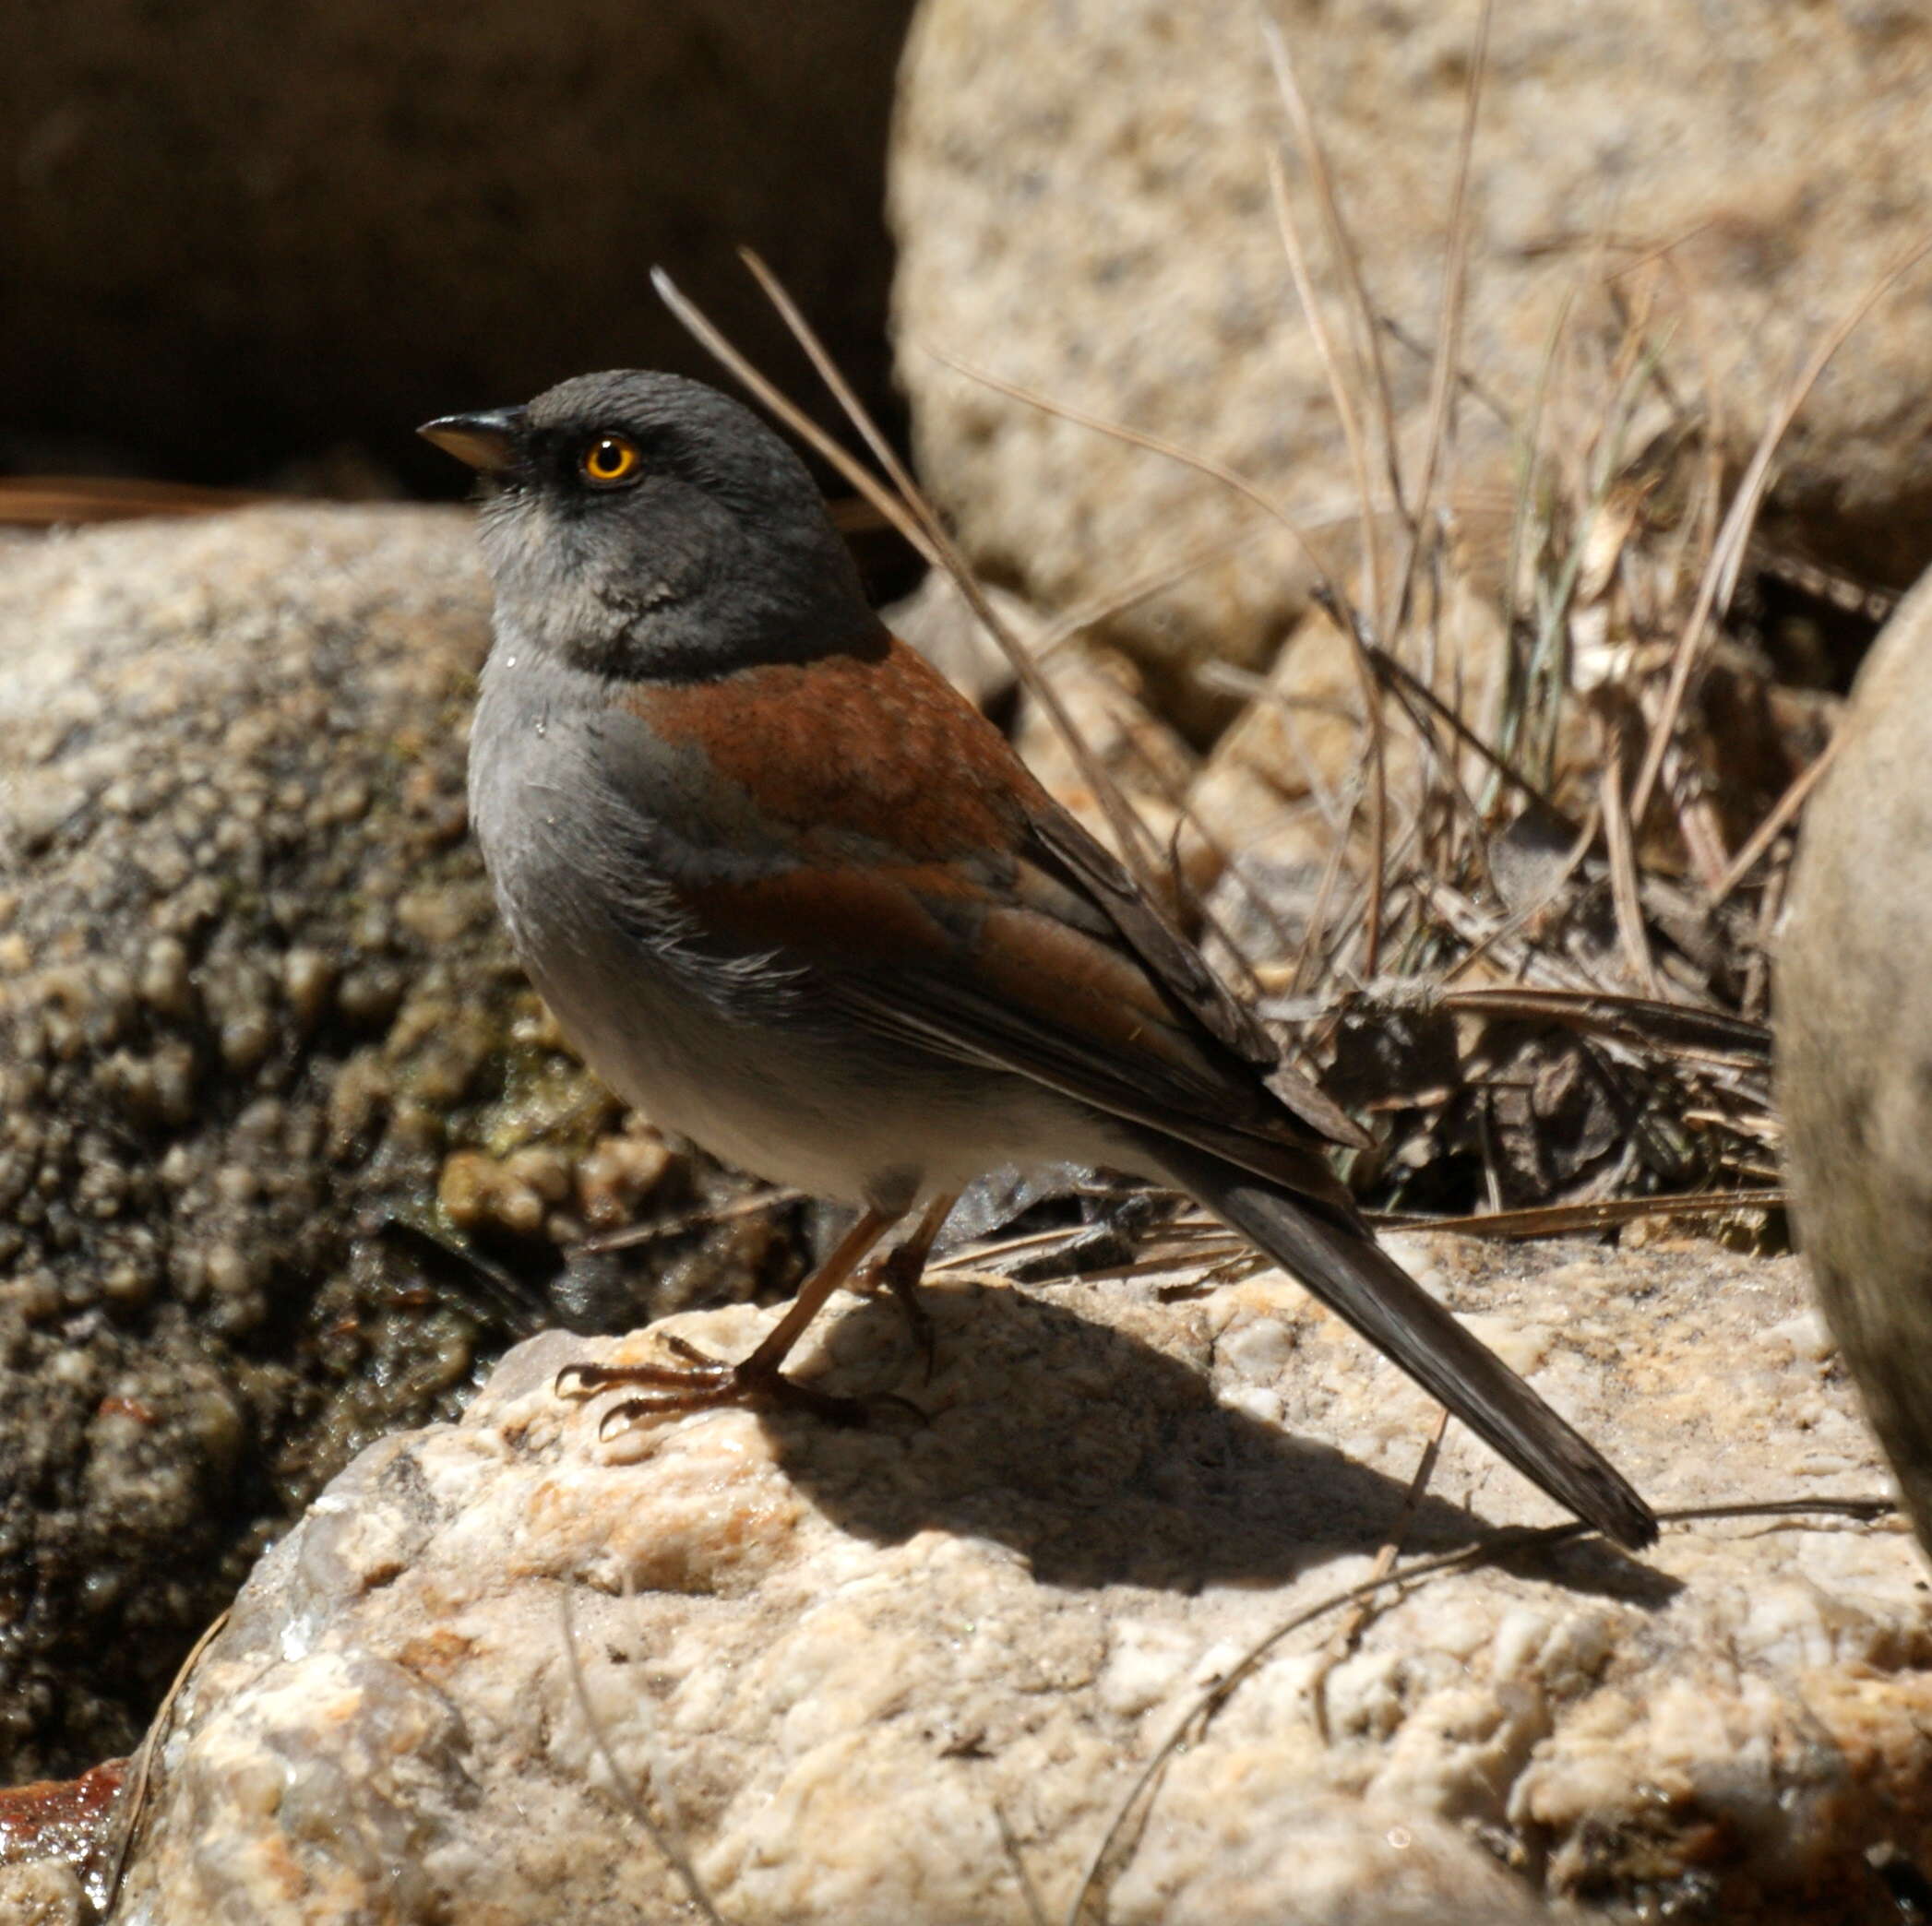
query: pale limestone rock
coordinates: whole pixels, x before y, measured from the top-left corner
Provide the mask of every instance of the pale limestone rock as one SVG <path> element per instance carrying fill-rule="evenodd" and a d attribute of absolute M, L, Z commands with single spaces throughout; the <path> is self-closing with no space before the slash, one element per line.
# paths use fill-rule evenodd
<path fill-rule="evenodd" d="M 10 1926 L 82 1926 L 89 1920 L 80 1879 L 69 1866 L 57 1861 L 42 1861 L 12 1865 L 0 1864 L 0 1920 Z"/>
<path fill-rule="evenodd" d="M 796 1416 L 690 1414 L 598 1443 L 599 1404 L 560 1403 L 552 1378 L 567 1359 L 650 1355 L 650 1335 L 596 1344 L 553 1333 L 514 1351 L 459 1424 L 391 1439 L 364 1454 L 263 1563 L 202 1664 L 158 1762 L 155 1799 L 118 1917 L 134 1926 L 331 1920 L 609 1922 L 697 1917 L 634 1812 L 640 1799 L 734 1926 L 987 1926 L 1061 1917 L 1135 1774 L 1200 1694 L 1288 1617 L 1366 1575 L 1401 1504 L 1431 1414 L 1427 1401 L 1275 1273 L 1167 1301 L 1155 1279 L 1019 1290 L 964 1275 L 933 1280 L 938 1372 L 923 1385 L 895 1305 L 841 1297 L 803 1361 L 851 1391 L 893 1389 L 924 1404 L 931 1421 L 841 1432 Z M 1377 1604 L 1353 1648 L 1330 1651 L 1335 1614 L 1284 1637 L 1175 1761 L 1103 1870 L 1101 1919 L 1154 1926 L 1532 1918 L 1547 1899 L 1581 1898 L 1762 1920 L 1863 1916 L 1874 1899 L 1862 1851 L 1878 1837 L 1921 1856 L 1932 1844 L 1932 1617 L 1911 1539 L 1896 1529 L 1815 1517 L 1676 1528 L 1641 1562 L 1592 1543 L 1420 1583 Z M 1764 1339 L 1803 1314 L 1799 1266 L 1697 1252 L 1515 1251 L 1411 1236 L 1396 1242 L 1427 1285 L 1521 1349 L 1544 1389 L 1608 1446 L 1658 1505 L 1866 1492 L 1881 1482 L 1849 1388 L 1818 1348 Z M 1547 1520 L 1547 1503 L 1457 1432 L 1405 1536 L 1411 1554 L 1443 1551 L 1486 1521 Z M 735 1355 L 769 1321 L 741 1308 L 678 1320 L 690 1340 Z"/>

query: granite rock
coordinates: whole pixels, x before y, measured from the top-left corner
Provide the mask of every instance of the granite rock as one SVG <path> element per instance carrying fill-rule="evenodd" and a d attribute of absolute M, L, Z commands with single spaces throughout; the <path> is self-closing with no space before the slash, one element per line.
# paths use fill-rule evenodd
<path fill-rule="evenodd" d="M 1202 0 L 924 0 L 907 45 L 890 166 L 898 355 L 924 478 L 981 565 L 1051 611 L 1193 559 L 1178 581 L 1122 609 L 1102 631 L 1199 704 L 1184 670 L 1208 657 L 1262 666 L 1306 604 L 1310 556 L 1215 480 L 973 381 L 926 351 L 944 349 L 1055 401 L 1155 435 L 1235 468 L 1290 511 L 1331 574 L 1348 570 L 1359 498 L 1323 369 L 1294 289 L 1270 200 L 1265 152 L 1293 145 L 1254 14 Z M 1801 8 L 1766 0 L 1688 8 L 1666 0 L 1618 0 L 1589 7 L 1497 8 L 1473 160 L 1470 290 L 1461 361 L 1484 390 L 1462 407 L 1448 497 L 1460 517 L 1488 517 L 1501 555 L 1516 480 L 1503 413 L 1523 426 L 1565 303 L 1573 355 L 1556 357 L 1549 404 L 1593 425 L 1609 404 L 1606 368 L 1631 315 L 1641 315 L 1664 379 L 1734 462 L 1750 448 L 1803 356 L 1882 269 L 1932 226 L 1932 26 L 1923 9 L 1891 1 Z M 1438 322 L 1449 206 L 1477 11 L 1403 0 L 1299 0 L 1274 9 L 1332 164 L 1346 222 L 1375 305 L 1403 331 L 1384 339 L 1397 428 L 1413 493 Z M 1926 565 L 1932 514 L 1932 398 L 1922 377 L 1925 268 L 1871 314 L 1815 392 L 1782 449 L 1776 505 L 1820 560 L 1900 584 Z M 1291 194 L 1320 299 L 1342 336 L 1339 279 L 1304 166 L 1290 151 Z"/>
<path fill-rule="evenodd" d="M 1925 1150 L 1932 1127 L 1932 1004 L 1924 986 L 1932 941 L 1932 807 L 1924 775 L 1932 747 L 1932 577 L 1927 577 L 1897 612 L 1868 656 L 1839 728 L 1832 767 L 1808 805 L 1779 942 L 1775 990 L 1779 1089 L 1798 1232 L 1823 1305 L 1901 1483 L 1922 1541 L 1932 1551 L 1932 1174 Z"/>
<path fill-rule="evenodd" d="M 852 1392 L 899 1391 L 929 1417 L 853 1431 L 733 1409 L 663 1420 L 599 1441 L 606 1401 L 560 1402 L 554 1375 L 571 1358 L 650 1355 L 652 1334 L 589 1344 L 553 1333 L 512 1352 L 460 1421 L 372 1446 L 263 1562 L 203 1660 L 157 1754 L 155 1789 L 116 1917 L 135 1926 L 244 1917 L 269 1926 L 345 1919 L 582 1921 L 698 1917 L 641 1814 L 732 1922 L 900 1926 L 1061 1919 L 1136 1774 L 1217 1681 L 1293 1615 L 1363 1578 L 1399 1517 L 1432 1413 L 1426 1400 L 1275 1272 L 1199 1291 L 1162 1278 L 1020 1290 L 968 1271 L 930 1279 L 938 1370 L 928 1383 L 889 1301 L 836 1299 L 800 1363 Z M 1586 1541 L 1418 1581 L 1378 1600 L 1347 1643 L 1332 1612 L 1282 1636 L 1175 1757 L 1102 1866 L 1095 1918 L 1138 1924 L 1532 1919 L 1546 1902 L 1622 1906 L 1628 1917 L 1878 1920 L 1894 1916 L 1862 1856 L 1878 1840 L 1921 1858 L 1932 1848 L 1932 1610 L 1911 1538 L 1892 1526 L 1817 1516 L 1687 1522 L 1640 1562 Z M 1615 1455 L 1659 1506 L 1865 1494 L 1883 1479 L 1794 1263 L 1678 1251 L 1508 1250 L 1410 1236 L 1402 1257 Z M 1456 1432 L 1402 1534 L 1412 1557 L 1552 1514 L 1544 1499 Z M 745 1307 L 678 1319 L 685 1339 L 730 1356 L 754 1340 L 768 1314 Z"/>
<path fill-rule="evenodd" d="M 464 743 L 489 606 L 468 515 L 453 510 L 296 509 L 122 527 L 11 545 L 0 556 L 0 1779 L 58 1774 L 128 1750 L 181 1655 L 271 1538 L 354 1451 L 387 1430 L 455 1411 L 481 1361 L 532 1322 L 572 1241 L 639 1207 L 688 1213 L 711 1182 L 638 1129 L 566 1054 L 507 948 L 465 822 Z M 648 1251 L 606 1284 L 618 1328 L 672 1302 L 790 1283 L 796 1256 L 785 1218 L 750 1218 Z M 493 1254 L 500 1284 L 437 1249 L 466 1237 Z"/>

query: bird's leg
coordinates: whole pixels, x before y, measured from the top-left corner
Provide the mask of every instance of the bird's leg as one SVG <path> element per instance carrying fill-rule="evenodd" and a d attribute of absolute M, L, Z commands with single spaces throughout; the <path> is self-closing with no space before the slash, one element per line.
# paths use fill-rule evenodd
<path fill-rule="evenodd" d="M 616 1386 L 640 1386 L 640 1395 L 624 1399 L 606 1413 L 600 1429 L 606 1433 L 646 1416 L 745 1402 L 786 1402 L 841 1422 L 863 1422 L 867 1412 L 860 1401 L 821 1393 L 781 1375 L 781 1365 L 829 1297 L 849 1278 L 897 1217 L 868 1208 L 805 1285 L 778 1324 L 749 1356 L 735 1365 L 711 1358 L 673 1335 L 663 1340 L 683 1364 L 566 1365 L 556 1374 L 555 1388 L 560 1396 L 582 1397 Z"/>
<path fill-rule="evenodd" d="M 869 1266 L 865 1282 L 875 1290 L 882 1285 L 890 1290 L 901 1307 L 923 1361 L 924 1378 L 930 1382 L 935 1363 L 936 1343 L 932 1318 L 919 1299 L 918 1287 L 934 1243 L 958 1196 L 958 1192 L 933 1198 L 912 1230 L 900 1243 Z"/>

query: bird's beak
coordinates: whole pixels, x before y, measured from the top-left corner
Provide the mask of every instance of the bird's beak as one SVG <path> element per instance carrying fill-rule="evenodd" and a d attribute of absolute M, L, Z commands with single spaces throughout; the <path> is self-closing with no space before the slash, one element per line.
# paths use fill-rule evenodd
<path fill-rule="evenodd" d="M 487 474 L 499 473 L 509 465 L 514 440 L 523 425 L 526 412 L 520 406 L 437 418 L 418 428 L 417 433 L 475 470 Z"/>

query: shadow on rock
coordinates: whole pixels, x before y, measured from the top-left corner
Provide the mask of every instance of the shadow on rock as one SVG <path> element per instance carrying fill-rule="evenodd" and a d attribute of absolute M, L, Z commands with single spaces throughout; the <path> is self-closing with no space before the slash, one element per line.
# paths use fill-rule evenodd
<path fill-rule="evenodd" d="M 1219 1404 L 1201 1368 L 1125 1330 L 1018 1290 L 957 1285 L 925 1289 L 936 1342 L 936 1375 L 924 1383 L 899 1307 L 878 1301 L 842 1312 L 829 1333 L 825 1388 L 867 1396 L 885 1390 L 917 1402 L 928 1421 L 893 1424 L 887 1406 L 874 1427 L 841 1431 L 803 1413 L 777 1410 L 768 1418 L 788 1476 L 841 1528 L 875 1542 L 894 1543 L 932 1529 L 1008 1544 L 1044 1583 L 1082 1587 L 1124 1585 L 1187 1591 L 1211 1584 L 1282 1584 L 1339 1556 L 1375 1552 L 1402 1514 L 1407 1486 L 1321 1444 Z M 1538 1563 L 1568 1587 L 1655 1605 L 1671 1597 L 1675 1584 L 1599 1540 L 1569 1545 Z M 1472 1542 L 1492 1528 L 1474 1512 L 1426 1495 L 1401 1534 L 1408 1554 L 1436 1553 Z"/>

